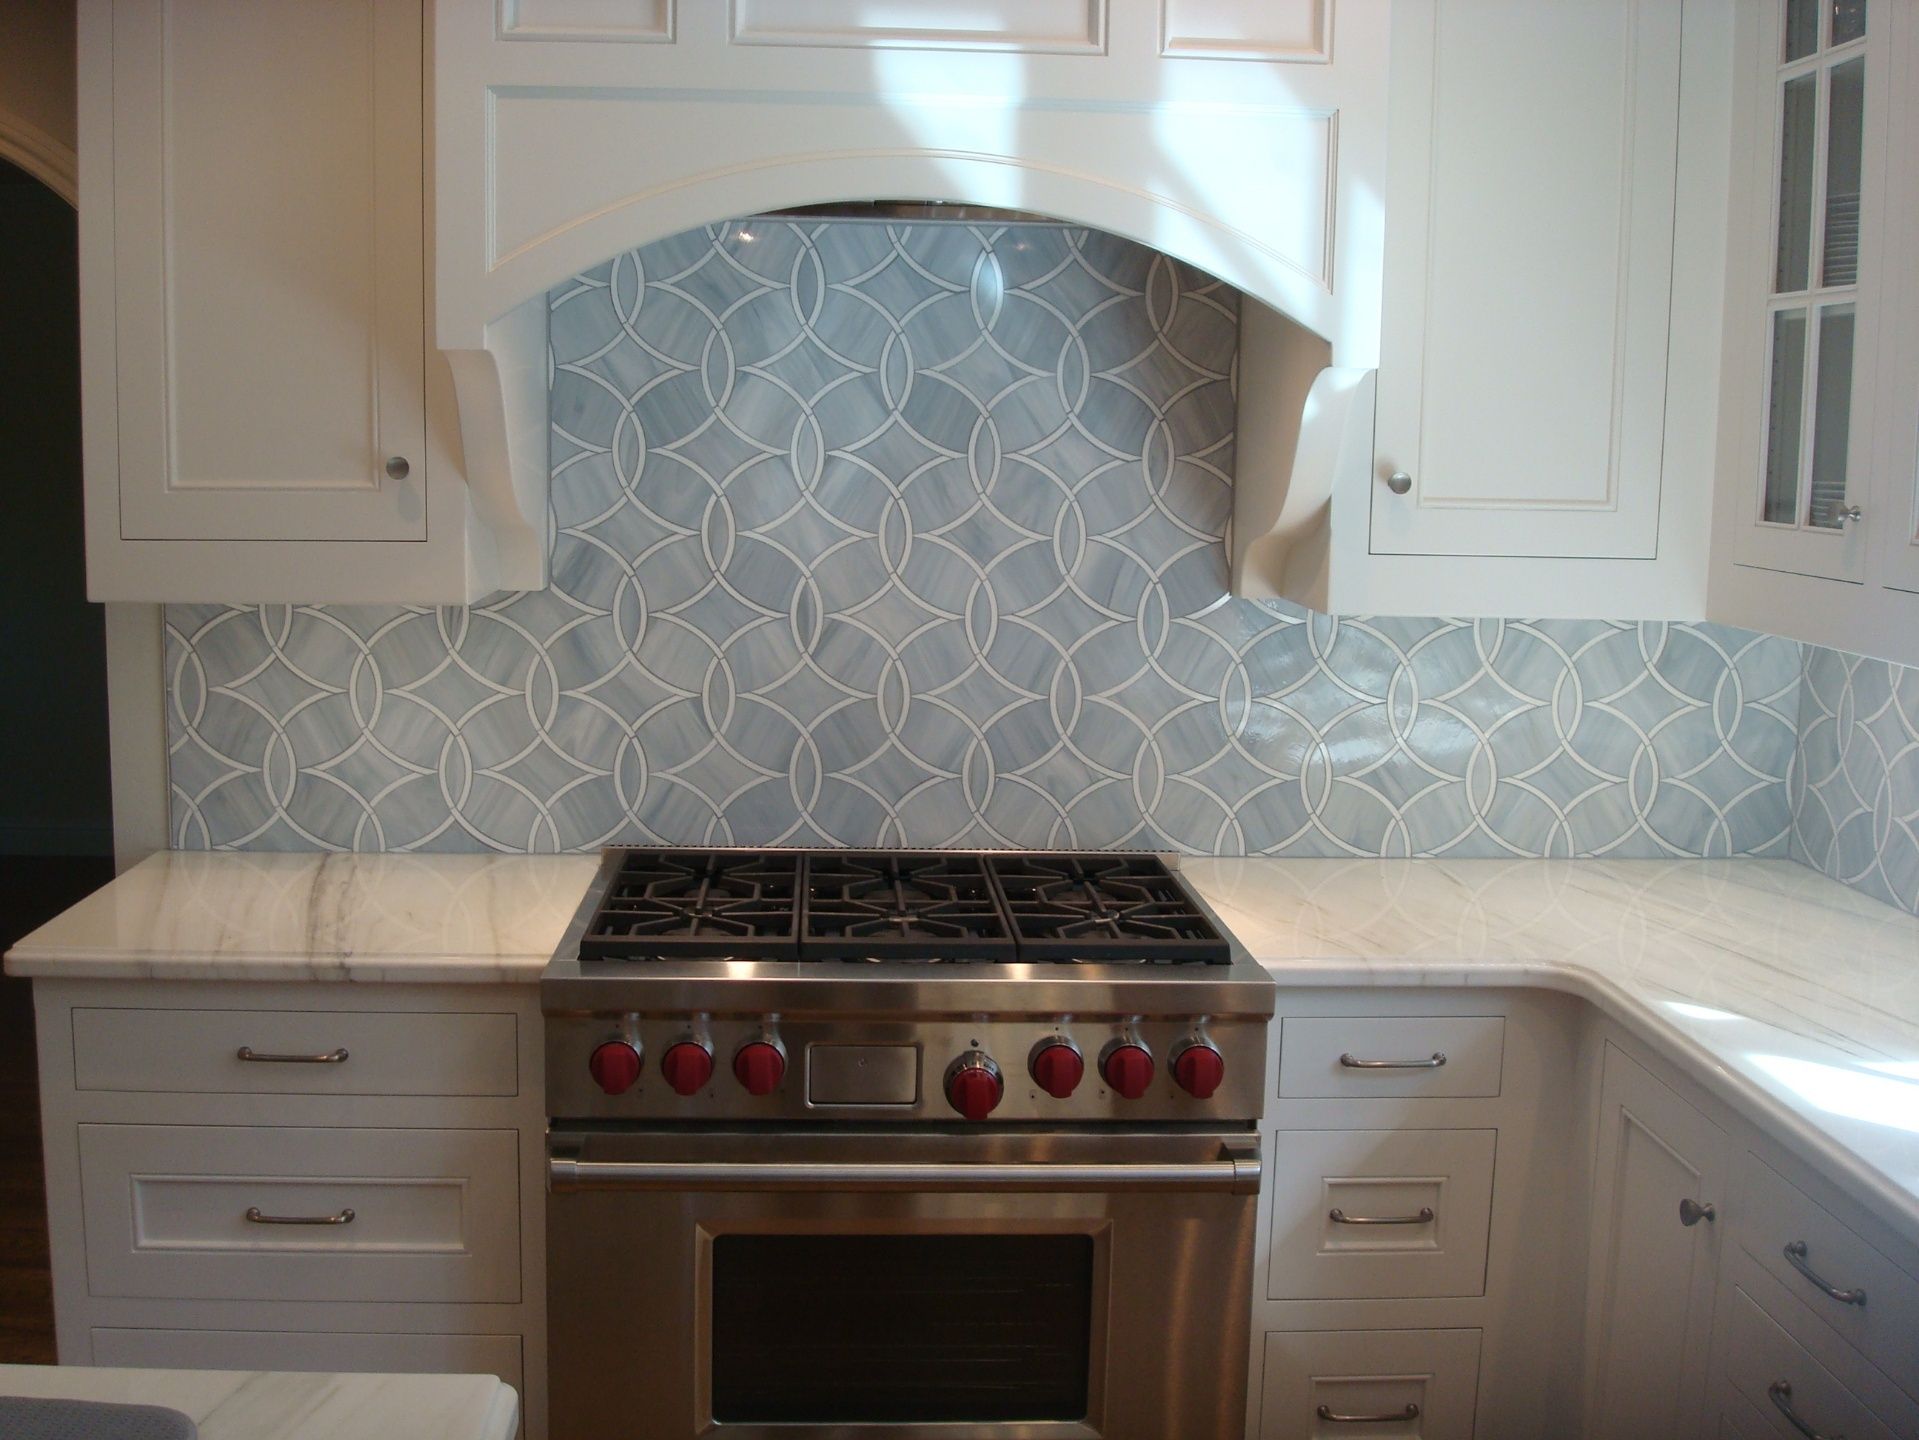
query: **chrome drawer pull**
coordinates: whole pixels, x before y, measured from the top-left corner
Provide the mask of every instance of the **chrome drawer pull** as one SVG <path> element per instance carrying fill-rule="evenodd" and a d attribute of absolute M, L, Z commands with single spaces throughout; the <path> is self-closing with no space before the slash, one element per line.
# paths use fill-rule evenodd
<path fill-rule="evenodd" d="M 1339 1058 L 1339 1063 L 1343 1068 L 1366 1069 L 1435 1069 L 1447 1064 L 1447 1056 L 1441 1052 L 1434 1052 L 1429 1058 L 1414 1060 L 1362 1060 L 1349 1053 L 1343 1053 Z"/>
<path fill-rule="evenodd" d="M 1791 1384 L 1786 1379 L 1778 1379 L 1768 1386 L 1767 1393 L 1773 1404 L 1799 1434 L 1810 1440 L 1844 1440 L 1843 1436 L 1838 1434 L 1828 1435 L 1812 1427 L 1796 1413 L 1791 1404 L 1792 1392 Z"/>
<path fill-rule="evenodd" d="M 263 1063 L 312 1064 L 341 1064 L 348 1060 L 350 1052 L 344 1047 L 320 1054 L 285 1054 L 257 1052 L 248 1046 L 241 1046 L 237 1051 L 237 1058 L 244 1062 Z"/>
<path fill-rule="evenodd" d="M 1322 1404 L 1317 1407 L 1316 1414 L 1320 1420 L 1336 1423 L 1386 1424 L 1417 1419 L 1422 1411 L 1416 1403 L 1408 1402 L 1402 1411 L 1397 1412 L 1370 1414 L 1346 1414 L 1332 1411 L 1329 1406 Z"/>
<path fill-rule="evenodd" d="M 264 1214 L 258 1207 L 249 1207 L 243 1217 L 250 1223 L 266 1225 L 293 1225 L 328 1226 L 351 1224 L 357 1213 L 351 1208 L 344 1208 L 335 1214 L 327 1216 L 272 1216 Z"/>
<path fill-rule="evenodd" d="M 1350 1216 L 1341 1209 L 1336 1207 L 1329 1211 L 1329 1218 L 1337 1224 L 1350 1225 L 1410 1225 L 1431 1223 L 1435 1218 L 1435 1211 L 1429 1207 L 1422 1207 L 1415 1215 L 1376 1217 Z"/>
<path fill-rule="evenodd" d="M 1843 1304 L 1864 1307 L 1867 1302 L 1867 1294 L 1863 1288 L 1843 1289 L 1833 1285 L 1811 1269 L 1808 1262 L 1809 1248 L 1807 1242 L 1801 1240 L 1788 1243 L 1783 1250 L 1784 1256 L 1795 1269 L 1817 1288 L 1830 1298 Z"/>

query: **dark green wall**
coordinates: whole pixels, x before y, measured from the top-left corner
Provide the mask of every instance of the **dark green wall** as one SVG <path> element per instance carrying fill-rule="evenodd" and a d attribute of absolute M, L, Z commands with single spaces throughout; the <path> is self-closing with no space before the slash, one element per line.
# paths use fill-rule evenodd
<path fill-rule="evenodd" d="M 0 853 L 97 854 L 111 850 L 103 614 L 84 598 L 78 351 L 76 223 L 72 208 L 35 180 L 0 161 Z"/>

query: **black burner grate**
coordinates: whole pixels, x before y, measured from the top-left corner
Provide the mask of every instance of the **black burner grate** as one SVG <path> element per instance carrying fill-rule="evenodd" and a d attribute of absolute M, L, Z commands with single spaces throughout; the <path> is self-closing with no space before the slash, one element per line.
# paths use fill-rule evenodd
<path fill-rule="evenodd" d="M 874 961 L 1014 961 L 1018 956 L 984 861 L 976 856 L 942 853 L 876 852 L 825 852 L 808 855 L 802 947 L 807 958 Z"/>
<path fill-rule="evenodd" d="M 798 854 L 635 849 L 622 851 L 620 866 L 581 942 L 582 959 L 641 960 L 675 956 L 791 960 L 799 957 L 798 920 L 801 865 Z"/>
<path fill-rule="evenodd" d="M 583 961 L 633 962 L 684 959 L 787 961 L 916 962 L 1229 963 L 1229 944 L 1167 867 L 1154 856 L 1065 852 L 1013 855 L 918 852 L 677 850 L 632 847 L 616 850 L 617 869 L 580 941 Z"/>
<path fill-rule="evenodd" d="M 991 865 L 1013 926 L 1022 960 L 1091 963 L 1229 963 L 1230 946 L 1161 861 L 1151 856 L 1075 854 L 994 857 Z"/>

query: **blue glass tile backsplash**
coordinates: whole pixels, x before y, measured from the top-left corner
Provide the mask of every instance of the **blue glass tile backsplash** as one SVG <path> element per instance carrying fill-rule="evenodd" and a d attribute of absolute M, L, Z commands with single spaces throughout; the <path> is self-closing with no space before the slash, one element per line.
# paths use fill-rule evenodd
<path fill-rule="evenodd" d="M 1919 914 L 1919 670 L 1810 646 L 1805 651 L 1799 726 L 1799 747 L 1791 779 L 1794 857 L 1879 899 Z"/>
<path fill-rule="evenodd" d="M 178 847 L 575 850 L 616 842 L 1162 847 L 1196 852 L 1310 855 L 1786 855 L 1795 843 L 1792 766 L 1801 701 L 1800 646 L 1712 626 L 1330 618 L 1226 598 L 1224 532 L 1231 509 L 1237 294 L 1196 272 L 1114 236 L 1061 228 L 758 223 L 712 227 L 619 256 L 551 292 L 553 588 L 464 608 L 170 606 L 167 615 L 172 838 Z M 1853 830 L 1820 839 L 1809 798 L 1832 789 L 1802 759 L 1797 843 L 1850 856 Z"/>

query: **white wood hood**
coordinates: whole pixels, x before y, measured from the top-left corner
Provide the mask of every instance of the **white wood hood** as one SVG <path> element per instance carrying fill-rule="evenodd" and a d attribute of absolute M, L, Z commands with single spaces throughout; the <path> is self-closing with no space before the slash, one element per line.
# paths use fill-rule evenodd
<path fill-rule="evenodd" d="M 545 558 L 545 294 L 555 283 L 616 253 L 714 221 L 798 205 L 861 199 L 950 200 L 1037 212 L 1123 234 L 1214 273 L 1283 315 L 1318 362 L 1362 372 L 1379 363 L 1388 6 L 1315 0 L 998 0 L 961 7 L 697 0 L 614 5 L 601 0 L 503 0 L 434 7 L 432 39 L 435 331 L 455 373 L 469 486 L 511 572 Z"/>

